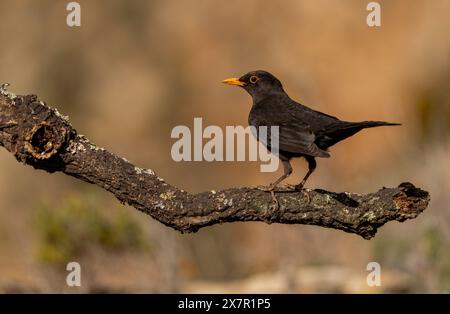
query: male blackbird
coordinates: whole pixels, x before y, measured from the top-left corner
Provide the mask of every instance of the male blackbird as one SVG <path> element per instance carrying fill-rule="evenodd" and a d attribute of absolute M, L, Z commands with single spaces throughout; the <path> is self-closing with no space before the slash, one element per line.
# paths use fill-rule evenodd
<path fill-rule="evenodd" d="M 277 185 L 292 173 L 292 168 L 289 160 L 296 157 L 304 157 L 308 163 L 309 169 L 304 178 L 295 188 L 300 191 L 308 178 L 316 168 L 316 157 L 330 157 L 327 149 L 333 145 L 353 135 L 363 129 L 380 126 L 400 125 L 401 124 L 378 121 L 347 122 L 321 112 L 314 110 L 292 100 L 284 90 L 280 81 L 268 72 L 260 70 L 250 72 L 238 78 L 230 78 L 222 81 L 226 84 L 239 86 L 245 89 L 253 98 L 253 104 L 249 116 L 249 124 L 257 129 L 261 126 L 265 126 L 269 129 L 273 126 L 279 126 L 279 151 L 278 156 L 284 166 L 284 174 L 265 190 L 272 192 Z M 270 151 L 270 142 L 263 143 Z"/>

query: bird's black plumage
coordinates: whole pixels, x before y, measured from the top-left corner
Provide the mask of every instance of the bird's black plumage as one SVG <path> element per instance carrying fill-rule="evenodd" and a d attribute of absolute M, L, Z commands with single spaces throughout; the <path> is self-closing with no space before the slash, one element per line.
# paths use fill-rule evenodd
<path fill-rule="evenodd" d="M 249 116 L 249 124 L 257 128 L 261 126 L 279 126 L 278 151 L 278 155 L 284 166 L 284 175 L 273 184 L 272 188 L 291 174 L 292 170 L 289 160 L 295 157 L 303 157 L 308 161 L 309 171 L 301 183 L 296 187 L 301 189 L 309 176 L 314 170 L 316 166 L 315 157 L 331 157 L 327 149 L 333 145 L 353 135 L 363 129 L 372 127 L 394 125 L 399 124 L 379 121 L 347 122 L 307 107 L 291 99 L 284 90 L 280 81 L 267 71 L 258 70 L 250 72 L 238 78 L 224 80 L 224 83 L 241 86 L 252 96 L 253 104 Z M 270 149 L 270 142 L 265 145 Z"/>

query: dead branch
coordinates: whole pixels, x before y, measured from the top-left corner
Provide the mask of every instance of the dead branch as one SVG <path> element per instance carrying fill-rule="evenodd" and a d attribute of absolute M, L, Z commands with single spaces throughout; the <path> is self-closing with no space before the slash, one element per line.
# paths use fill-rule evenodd
<path fill-rule="evenodd" d="M 270 194 L 251 187 L 232 188 L 219 191 L 209 191 L 193 195 L 169 184 L 155 174 L 154 170 L 140 168 L 108 151 L 95 145 L 73 128 L 66 117 L 59 114 L 57 110 L 48 106 L 34 95 L 18 96 L 8 92 L 2 86 L 0 96 L 0 144 L 13 154 L 18 161 L 52 173 L 58 171 L 98 186 L 114 194 L 119 201 L 130 205 L 166 225 L 182 232 L 194 232 L 203 227 L 225 222 L 259 221 L 269 223 L 298 224 L 306 224 L 338 229 L 357 234 L 366 239 L 372 238 L 380 227 L 390 220 L 401 221 L 416 218 L 427 206 L 430 200 L 429 193 L 420 189 L 409 183 L 403 183 L 395 188 L 383 188 L 373 193 L 363 195 L 349 192 L 339 193 L 316 189 L 307 191 L 310 197 L 309 202 L 302 192 L 278 192 L 279 208 L 273 203 Z"/>

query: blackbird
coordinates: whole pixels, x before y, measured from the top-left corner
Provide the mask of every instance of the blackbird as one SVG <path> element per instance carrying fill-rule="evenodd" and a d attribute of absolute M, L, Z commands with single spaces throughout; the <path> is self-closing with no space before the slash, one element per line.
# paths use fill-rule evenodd
<path fill-rule="evenodd" d="M 316 157 L 329 158 L 328 148 L 366 128 L 382 126 L 392 126 L 401 124 L 378 121 L 346 122 L 330 115 L 309 108 L 291 99 L 284 90 L 280 81 L 273 75 L 266 71 L 258 70 L 247 73 L 239 78 L 231 78 L 223 80 L 223 83 L 242 87 L 252 96 L 253 104 L 248 119 L 249 124 L 258 130 L 260 126 L 266 126 L 269 130 L 271 126 L 279 126 L 278 142 L 278 158 L 283 162 L 284 174 L 269 186 L 266 190 L 272 192 L 277 185 L 292 173 L 292 168 L 290 162 L 292 158 L 301 157 L 305 158 L 308 164 L 308 171 L 302 181 L 294 189 L 300 191 L 309 177 L 316 168 Z M 263 142 L 257 137 L 270 151 L 270 141 Z"/>

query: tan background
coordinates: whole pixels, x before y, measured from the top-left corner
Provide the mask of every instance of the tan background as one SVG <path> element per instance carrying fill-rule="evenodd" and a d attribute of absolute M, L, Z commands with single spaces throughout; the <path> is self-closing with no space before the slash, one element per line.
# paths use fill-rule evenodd
<path fill-rule="evenodd" d="M 109 193 L 61 174 L 49 174 L 20 165 L 4 148 L 0 150 L 0 291 L 107 292 L 317 292 L 450 291 L 450 158 L 450 58 L 450 2 L 446 0 L 382 1 L 382 27 L 377 29 L 366 27 L 366 1 L 296 1 L 206 1 L 81 1 L 82 28 L 66 27 L 66 1 L 23 1 L 1 0 L 0 5 L 0 82 L 11 82 L 14 93 L 34 93 L 69 116 L 74 126 L 97 144 L 130 160 L 139 166 L 152 168 L 169 182 L 191 192 L 237 186 L 267 184 L 280 173 L 260 173 L 258 162 L 246 163 L 174 163 L 170 157 L 170 129 L 179 124 L 192 125 L 194 116 L 203 117 L 205 125 L 246 125 L 251 99 L 244 91 L 219 84 L 222 79 L 256 69 L 266 69 L 279 76 L 290 96 L 309 106 L 347 120 L 385 120 L 404 123 L 402 127 L 367 130 L 333 148 L 331 160 L 321 160 L 307 186 L 342 191 L 368 192 L 408 180 L 431 192 L 433 202 L 418 219 L 401 224 L 389 222 L 371 242 L 337 231 L 308 226 L 267 225 L 260 223 L 239 223 L 211 227 L 192 235 L 181 235 L 164 227 L 143 214 L 121 205 Z M 82 287 L 69 289 L 65 284 L 65 264 L 77 260 L 83 267 Z M 382 265 L 382 286 L 373 288 L 366 286 L 366 264 L 375 260 Z M 306 170 L 304 161 L 295 161 L 291 184 L 301 178 Z"/>

